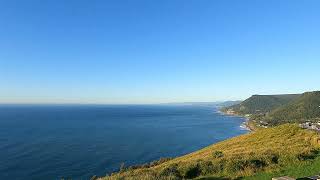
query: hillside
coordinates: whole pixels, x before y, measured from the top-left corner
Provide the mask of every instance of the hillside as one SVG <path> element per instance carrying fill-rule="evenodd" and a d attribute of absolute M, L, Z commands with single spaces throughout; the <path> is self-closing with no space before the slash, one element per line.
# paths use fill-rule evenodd
<path fill-rule="evenodd" d="M 282 95 L 254 95 L 242 102 L 242 103 L 227 107 L 228 108 L 221 109 L 225 112 L 229 110 L 233 110 L 235 114 L 243 115 L 248 114 L 263 114 L 269 112 L 274 109 L 283 105 L 300 96 L 299 94 L 286 94 Z"/>
<path fill-rule="evenodd" d="M 320 91 L 315 91 L 313 92 L 308 92 L 304 93 L 300 96 L 287 104 L 286 104 L 271 111 L 267 118 L 271 123 L 277 124 L 285 122 L 299 121 L 304 120 L 311 120 L 316 118 L 320 118 Z"/>
<path fill-rule="evenodd" d="M 312 175 L 313 171 L 308 171 L 308 164 L 313 163 L 314 159 L 318 158 L 319 141 L 320 141 L 318 134 L 316 132 L 303 129 L 294 124 L 287 124 L 279 126 L 260 130 L 247 134 L 232 138 L 210 146 L 195 152 L 173 159 L 165 160 L 165 159 L 145 165 L 128 168 L 122 168 L 120 172 L 100 179 L 101 180 L 128 179 L 144 180 L 151 179 L 182 179 L 205 178 L 216 179 L 245 177 L 249 177 L 265 172 L 272 176 L 273 173 L 285 172 L 287 171 L 281 171 L 292 166 L 301 166 L 306 165 L 297 176 L 304 175 Z"/>

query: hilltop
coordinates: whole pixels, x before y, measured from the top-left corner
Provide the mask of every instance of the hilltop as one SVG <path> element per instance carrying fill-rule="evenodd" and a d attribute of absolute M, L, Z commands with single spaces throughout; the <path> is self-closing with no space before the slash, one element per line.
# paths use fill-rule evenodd
<path fill-rule="evenodd" d="M 195 152 L 179 157 L 172 159 L 164 159 L 145 165 L 126 168 L 122 168 L 120 172 L 101 178 L 101 180 L 128 179 L 144 180 L 151 179 L 190 179 L 197 178 L 204 179 L 245 178 L 264 179 L 262 178 L 254 178 L 254 176 L 268 177 L 274 174 L 288 173 L 293 176 L 299 177 L 300 176 L 310 175 L 315 172 L 307 168 L 315 168 L 311 164 L 318 161 L 319 137 L 316 132 L 303 129 L 294 124 L 287 124 L 279 126 L 260 130 L 247 134 L 232 138 L 210 146 Z M 290 174 L 289 168 L 297 166 L 297 170 Z M 306 165 L 301 169 L 298 168 Z"/>

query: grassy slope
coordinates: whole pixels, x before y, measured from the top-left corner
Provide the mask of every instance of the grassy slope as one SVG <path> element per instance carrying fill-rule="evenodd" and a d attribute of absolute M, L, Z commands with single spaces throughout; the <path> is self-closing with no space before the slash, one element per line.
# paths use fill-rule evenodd
<path fill-rule="evenodd" d="M 223 141 L 187 155 L 176 158 L 155 166 L 147 168 L 130 169 L 103 179 L 171 179 L 192 178 L 211 177 L 209 178 L 218 177 L 230 178 L 247 177 L 254 175 L 265 177 L 282 169 L 289 168 L 289 166 L 300 166 L 310 161 L 309 159 L 316 157 L 315 153 L 319 146 L 318 142 L 319 138 L 317 133 L 299 128 L 297 125 L 287 124 L 272 128 L 264 129 Z M 267 174 L 260 173 L 265 171 Z"/>
<path fill-rule="evenodd" d="M 308 176 L 315 175 L 319 174 L 320 170 L 320 157 L 316 157 L 313 161 L 308 161 L 298 164 L 289 165 L 286 167 L 284 167 L 277 171 L 271 172 L 262 172 L 258 173 L 253 176 L 251 176 L 243 178 L 243 179 L 248 180 L 257 180 L 255 179 L 264 180 L 269 180 L 273 177 L 288 176 L 298 178 L 306 177 Z"/>
<path fill-rule="evenodd" d="M 308 92 L 304 93 L 299 97 L 289 103 L 274 110 L 269 114 L 271 121 L 278 121 L 275 123 L 289 122 L 289 121 L 306 119 L 319 118 L 320 116 L 320 91 L 316 91 L 312 92 Z"/>
<path fill-rule="evenodd" d="M 225 111 L 229 109 L 233 109 L 236 113 L 241 115 L 248 114 L 254 114 L 258 112 L 265 113 L 269 112 L 274 109 L 283 105 L 300 96 L 299 94 L 286 94 L 284 95 L 254 95 L 242 102 L 242 103 L 231 106 L 224 109 L 224 111 Z"/>

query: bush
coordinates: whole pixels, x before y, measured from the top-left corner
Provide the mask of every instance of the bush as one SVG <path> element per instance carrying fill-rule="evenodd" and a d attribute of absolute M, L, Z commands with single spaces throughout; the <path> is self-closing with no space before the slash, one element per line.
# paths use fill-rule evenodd
<path fill-rule="evenodd" d="M 213 162 L 209 161 L 200 161 L 199 163 L 199 167 L 201 171 L 201 175 L 210 175 L 221 172 L 223 169 L 223 162 L 218 162 L 214 164 Z"/>
<path fill-rule="evenodd" d="M 212 154 L 214 158 L 220 158 L 224 156 L 222 151 L 214 151 Z"/>
<path fill-rule="evenodd" d="M 258 159 L 252 159 L 248 161 L 245 162 L 247 163 L 246 166 L 253 169 L 259 169 L 264 167 L 268 165 L 267 164 L 264 160 Z"/>
<path fill-rule="evenodd" d="M 190 163 L 192 164 L 188 164 L 183 167 L 182 166 L 181 172 L 182 176 L 187 179 L 191 179 L 196 177 L 200 175 L 201 174 L 201 170 L 198 163 Z"/>
<path fill-rule="evenodd" d="M 226 164 L 226 171 L 229 172 L 236 172 L 242 170 L 243 170 L 244 162 L 243 160 L 235 159 L 231 159 L 233 160 L 228 160 Z"/>
<path fill-rule="evenodd" d="M 265 159 L 267 164 L 278 164 L 279 162 L 279 154 L 273 152 L 269 150 L 265 152 Z"/>
<path fill-rule="evenodd" d="M 320 153 L 316 150 L 310 150 L 312 151 L 303 152 L 297 155 L 297 157 L 300 161 L 311 160 L 315 158 Z"/>
<path fill-rule="evenodd" d="M 169 165 L 169 166 L 165 168 L 160 171 L 159 176 L 173 176 L 178 178 L 181 177 L 180 173 L 178 169 L 178 165 L 176 164 L 173 164 Z"/>
<path fill-rule="evenodd" d="M 203 175 L 207 175 L 212 174 L 216 172 L 213 164 L 211 161 L 202 161 L 198 163 L 200 164 L 199 165 L 201 170 L 201 174 Z"/>
<path fill-rule="evenodd" d="M 244 159 L 240 158 L 236 159 L 232 159 L 228 161 L 227 160 L 226 169 L 229 172 L 237 172 L 247 170 L 251 170 L 256 171 L 262 168 L 267 166 L 267 164 L 263 158 L 251 157 L 253 158 L 248 159 Z"/>

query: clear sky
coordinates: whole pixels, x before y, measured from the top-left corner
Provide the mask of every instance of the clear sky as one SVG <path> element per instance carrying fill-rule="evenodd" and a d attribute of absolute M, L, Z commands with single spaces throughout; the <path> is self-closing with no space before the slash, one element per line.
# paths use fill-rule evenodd
<path fill-rule="evenodd" d="M 320 1 L 316 0 L 240 0 L 85 0 L 30 0 L 26 1 L 8 0 L 0 0 L 0 103 L 145 103 L 230 100 L 244 99 L 253 94 L 267 94 L 300 93 L 305 91 L 320 90 Z"/>

